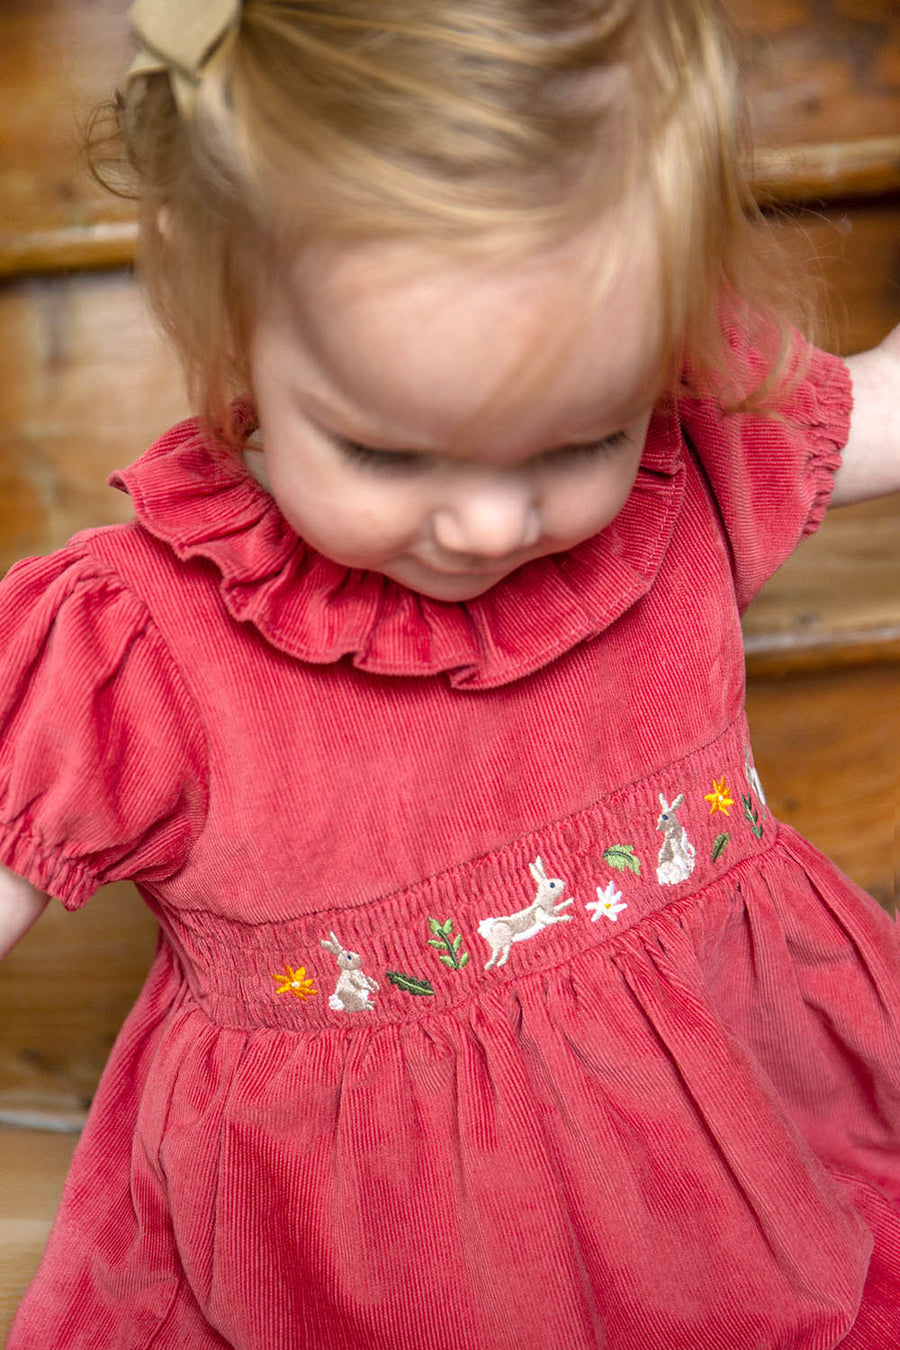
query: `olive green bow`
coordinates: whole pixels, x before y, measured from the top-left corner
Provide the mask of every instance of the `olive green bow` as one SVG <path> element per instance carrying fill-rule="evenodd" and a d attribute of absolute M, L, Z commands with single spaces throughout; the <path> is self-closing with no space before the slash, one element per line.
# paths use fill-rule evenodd
<path fill-rule="evenodd" d="M 228 33 L 240 23 L 241 0 L 136 0 L 130 12 L 131 25 L 141 45 L 138 54 L 129 69 L 127 78 L 167 71 L 177 106 L 184 117 L 190 115 L 203 72 Z"/>

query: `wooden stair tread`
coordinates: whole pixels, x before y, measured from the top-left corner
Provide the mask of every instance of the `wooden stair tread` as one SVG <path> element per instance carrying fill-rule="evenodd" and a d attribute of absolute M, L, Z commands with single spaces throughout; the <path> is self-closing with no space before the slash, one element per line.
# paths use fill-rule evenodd
<path fill-rule="evenodd" d="M 770 581 L 744 616 L 744 631 L 749 678 L 874 662 L 900 661 L 900 494 L 831 511 L 817 534 L 808 539 Z"/>

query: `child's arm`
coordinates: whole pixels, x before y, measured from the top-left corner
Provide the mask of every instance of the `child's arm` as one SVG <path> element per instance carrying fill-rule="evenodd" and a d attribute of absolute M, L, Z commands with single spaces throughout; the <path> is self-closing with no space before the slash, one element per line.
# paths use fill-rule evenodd
<path fill-rule="evenodd" d="M 878 347 L 847 359 L 853 385 L 853 408 L 849 440 L 843 451 L 842 464 L 836 475 L 832 505 L 842 505 L 900 490 L 900 325 Z"/>
<path fill-rule="evenodd" d="M 4 957 L 42 914 L 50 897 L 0 864 L 0 960 Z"/>

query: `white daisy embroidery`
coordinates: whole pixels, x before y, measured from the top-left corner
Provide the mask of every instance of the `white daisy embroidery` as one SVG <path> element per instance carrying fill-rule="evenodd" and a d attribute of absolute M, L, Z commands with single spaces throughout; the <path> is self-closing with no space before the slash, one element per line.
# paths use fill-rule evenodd
<path fill-rule="evenodd" d="M 594 922 L 598 921 L 601 916 L 605 916 L 616 923 L 619 912 L 627 908 L 627 903 L 618 903 L 621 899 L 621 892 L 615 889 L 615 883 L 610 881 L 604 891 L 599 885 L 596 889 L 598 900 L 594 902 L 587 902 L 584 908 L 595 911 L 592 916 Z"/>

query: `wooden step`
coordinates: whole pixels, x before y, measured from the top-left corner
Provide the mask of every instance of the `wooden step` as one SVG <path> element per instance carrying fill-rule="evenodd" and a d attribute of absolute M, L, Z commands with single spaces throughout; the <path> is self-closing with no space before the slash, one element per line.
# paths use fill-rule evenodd
<path fill-rule="evenodd" d="M 820 531 L 805 542 L 763 590 L 744 616 L 744 633 L 749 681 L 869 665 L 900 665 L 900 496 L 894 495 L 829 512 Z"/>

